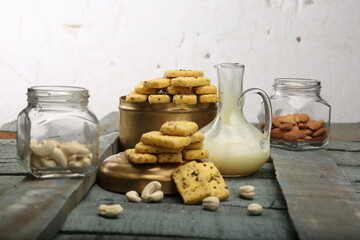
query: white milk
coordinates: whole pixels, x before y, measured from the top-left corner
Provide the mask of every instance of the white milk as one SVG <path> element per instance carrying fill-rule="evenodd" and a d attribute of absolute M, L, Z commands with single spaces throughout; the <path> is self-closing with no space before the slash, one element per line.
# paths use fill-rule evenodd
<path fill-rule="evenodd" d="M 263 134 L 256 128 L 242 121 L 237 121 L 236 127 L 231 126 L 224 124 L 222 124 L 219 130 L 212 134 L 217 136 L 212 138 L 211 134 L 205 137 L 204 144 L 205 144 L 205 148 L 209 150 L 209 158 L 217 167 L 222 175 L 245 176 L 254 173 L 267 161 L 270 155 L 270 148 L 269 143 L 265 143 L 264 146 L 260 146 L 263 142 Z"/>
<path fill-rule="evenodd" d="M 270 151 L 249 151 L 249 149 L 246 149 L 246 146 L 239 146 L 238 144 L 234 144 L 225 146 L 213 141 L 206 143 L 206 148 L 210 150 L 210 155 L 209 159 L 217 166 L 222 175 L 245 176 L 253 173 L 257 171 L 268 159 L 270 155 Z"/>

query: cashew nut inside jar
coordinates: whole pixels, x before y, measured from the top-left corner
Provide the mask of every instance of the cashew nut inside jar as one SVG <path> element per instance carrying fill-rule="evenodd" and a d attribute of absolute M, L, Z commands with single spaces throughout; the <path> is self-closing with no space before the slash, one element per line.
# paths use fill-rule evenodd
<path fill-rule="evenodd" d="M 99 123 L 96 117 L 88 108 L 89 93 L 85 88 L 64 86 L 35 86 L 28 89 L 27 95 L 28 99 L 28 106 L 20 112 L 18 116 L 17 123 L 18 132 L 17 139 L 17 158 L 19 163 L 34 176 L 39 178 L 68 177 L 85 176 L 95 171 L 98 166 L 99 150 Z"/>

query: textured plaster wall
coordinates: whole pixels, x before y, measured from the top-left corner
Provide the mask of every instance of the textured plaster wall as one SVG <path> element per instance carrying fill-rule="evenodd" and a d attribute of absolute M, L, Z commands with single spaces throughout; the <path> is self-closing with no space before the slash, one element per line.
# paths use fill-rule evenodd
<path fill-rule="evenodd" d="M 332 106 L 332 122 L 360 122 L 359 70 L 360 66 L 360 0 L 354 0 L 203 0 L 76 0 L 35 0 L 31 1 L 19 0 L 0 0 L 0 125 L 16 119 L 17 115 L 26 105 L 26 92 L 28 87 L 36 85 L 73 85 L 88 88 L 90 92 L 90 107 L 96 114 L 100 118 L 112 111 L 117 111 L 118 97 L 131 91 L 137 82 L 161 76 L 166 69 L 201 69 L 217 85 L 216 73 L 212 65 L 223 62 L 238 62 L 246 64 L 244 88 L 259 87 L 271 95 L 273 79 L 277 77 L 298 77 L 321 79 L 323 85 L 322 94 Z M 247 107 L 249 111 L 249 120 L 256 121 L 257 108 Z M 258 103 L 258 98 L 250 97 L 247 104 L 253 105 Z"/>

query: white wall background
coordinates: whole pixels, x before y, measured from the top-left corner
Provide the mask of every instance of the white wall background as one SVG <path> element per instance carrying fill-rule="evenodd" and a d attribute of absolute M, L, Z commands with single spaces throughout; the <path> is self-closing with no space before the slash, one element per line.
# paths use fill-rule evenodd
<path fill-rule="evenodd" d="M 223 62 L 239 62 L 246 65 L 244 88 L 259 87 L 271 95 L 273 79 L 277 77 L 295 77 L 314 78 L 322 81 L 322 95 L 332 106 L 332 122 L 360 122 L 360 83 L 359 79 L 360 63 L 360 0 L 354 0 L 185 0 L 56 0 L 0 0 L 0 125 L 16 119 L 17 115 L 26 105 L 26 93 L 28 87 L 36 85 L 73 85 L 88 88 L 90 92 L 90 107 L 100 119 L 111 111 L 117 111 L 118 97 L 131 91 L 137 82 L 161 76 L 165 70 L 182 68 L 202 70 L 216 84 L 216 72 L 212 65 Z M 255 122 L 255 109 L 249 118 Z"/>

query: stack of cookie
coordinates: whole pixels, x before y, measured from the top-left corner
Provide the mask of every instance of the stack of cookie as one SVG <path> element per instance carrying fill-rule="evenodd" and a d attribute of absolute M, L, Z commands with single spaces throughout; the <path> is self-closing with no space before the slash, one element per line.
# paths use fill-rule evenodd
<path fill-rule="evenodd" d="M 136 85 L 133 92 L 126 96 L 126 102 L 139 102 L 160 103 L 167 103 L 172 102 L 176 104 L 194 104 L 198 102 L 203 103 L 214 103 L 219 101 L 219 98 L 216 86 L 210 85 L 210 79 L 204 77 L 204 73 L 202 71 L 184 70 L 170 70 L 164 72 L 164 77 L 141 82 Z"/>
<path fill-rule="evenodd" d="M 160 131 L 153 131 L 143 134 L 140 142 L 136 145 L 134 149 L 127 149 L 125 152 L 126 158 L 131 162 L 136 164 L 153 163 L 180 163 L 184 160 L 187 161 L 208 158 L 209 154 L 207 150 L 203 148 L 204 135 L 198 131 L 198 126 L 195 122 L 187 121 L 168 121 L 161 126 Z"/>

